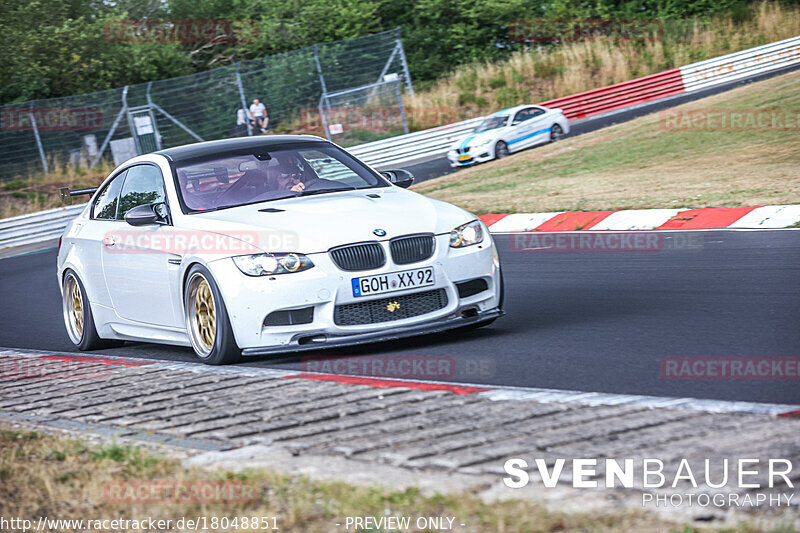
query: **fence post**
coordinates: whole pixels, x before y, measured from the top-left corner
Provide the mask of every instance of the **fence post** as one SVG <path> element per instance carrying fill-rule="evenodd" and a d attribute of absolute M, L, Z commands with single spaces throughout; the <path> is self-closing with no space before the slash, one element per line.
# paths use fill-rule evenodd
<path fill-rule="evenodd" d="M 127 114 L 127 93 L 129 86 L 127 85 L 123 87 L 122 96 L 122 106 L 120 111 L 117 115 L 109 131 L 99 149 L 97 154 L 89 166 L 93 167 L 97 165 L 115 132 L 118 125 L 123 115 Z"/>
<path fill-rule="evenodd" d="M 320 114 L 320 117 L 322 124 L 326 137 L 330 142 L 331 136 L 329 132 L 326 118 L 325 113 L 323 109 L 323 101 L 327 101 L 327 95 L 323 94 L 320 98 L 318 105 L 318 109 Z"/>
<path fill-rule="evenodd" d="M 32 127 L 44 172 L 46 176 L 49 175 L 49 170 L 42 144 L 37 125 L 33 111 L 33 101 L 31 101 L 29 109 L 29 117 L 31 120 Z"/>
<path fill-rule="evenodd" d="M 319 59 L 318 48 L 318 44 L 314 44 L 313 51 L 316 68 L 321 85 L 322 91 L 322 96 L 320 100 L 318 108 L 319 108 L 322 123 L 327 139 L 332 139 L 328 130 L 327 123 L 323 109 L 322 103 L 324 99 L 326 109 L 330 112 L 330 103 L 327 97 L 327 89 L 326 84 Z"/>
<path fill-rule="evenodd" d="M 152 81 L 148 82 L 146 90 L 146 98 L 148 105 L 150 108 L 149 113 L 153 122 L 154 136 L 156 143 L 156 147 L 158 151 L 162 149 L 161 137 L 156 123 L 154 114 L 152 113 L 153 103 L 151 96 L 151 91 Z"/>
<path fill-rule="evenodd" d="M 396 29 L 396 34 L 397 44 L 399 48 L 399 53 L 401 61 L 403 67 L 404 75 L 410 96 L 414 98 L 414 92 L 412 84 L 409 70 L 401 39 L 401 28 L 399 25 Z"/>
<path fill-rule="evenodd" d="M 401 115 L 403 122 L 404 127 L 404 131 L 407 135 L 409 132 L 408 122 L 402 99 L 402 95 L 400 89 L 400 83 L 398 80 L 395 84 L 395 91 L 399 108 L 400 108 Z"/>
<path fill-rule="evenodd" d="M 247 128 L 248 136 L 253 136 L 251 121 L 247 117 L 247 112 L 248 108 L 240 73 L 240 68 L 241 62 L 237 62 L 236 65 L 235 73 L 238 89 L 240 96 L 242 107 L 245 111 L 245 120 Z"/>

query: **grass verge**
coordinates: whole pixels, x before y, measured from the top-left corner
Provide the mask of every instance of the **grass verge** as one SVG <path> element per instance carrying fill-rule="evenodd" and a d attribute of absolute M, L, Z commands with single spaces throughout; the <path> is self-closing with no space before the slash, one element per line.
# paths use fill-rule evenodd
<path fill-rule="evenodd" d="M 560 142 L 515 154 L 505 159 L 466 169 L 414 186 L 416 191 L 463 207 L 477 213 L 539 212 L 569 210 L 603 210 L 684 207 L 729 207 L 800 202 L 800 72 L 794 72 L 680 106 L 669 111 L 671 117 L 688 117 L 690 113 L 718 112 L 729 115 L 739 109 L 746 118 L 762 111 L 777 112 L 793 121 L 794 127 L 784 129 L 749 127 L 747 121 L 735 129 L 718 127 L 680 130 L 673 128 L 657 113 Z"/>
<path fill-rule="evenodd" d="M 598 515 L 551 512 L 527 502 L 509 501 L 487 504 L 473 494 L 423 496 L 416 490 L 396 491 L 358 487 L 336 482 L 312 482 L 305 478 L 277 475 L 264 471 L 246 471 L 234 474 L 220 471 L 187 470 L 176 460 L 159 457 L 130 446 L 88 444 L 84 441 L 0 426 L 0 516 L 14 516 L 36 521 L 40 516 L 97 520 L 117 517 L 132 520 L 153 519 L 174 520 L 184 517 L 276 516 L 280 531 L 325 532 L 340 529 L 334 526 L 348 516 L 453 516 L 468 526 L 462 530 L 473 532 L 510 532 L 599 531 L 610 532 L 646 531 L 672 531 L 686 533 L 694 530 L 641 511 Z M 255 488 L 253 501 L 246 503 L 110 503 L 108 485 L 123 482 L 149 482 L 154 480 L 179 482 L 210 481 L 239 482 Z"/>

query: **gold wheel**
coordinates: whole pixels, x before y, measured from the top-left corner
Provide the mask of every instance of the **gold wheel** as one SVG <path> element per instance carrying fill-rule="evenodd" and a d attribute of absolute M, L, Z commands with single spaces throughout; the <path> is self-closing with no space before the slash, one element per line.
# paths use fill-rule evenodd
<path fill-rule="evenodd" d="M 216 335 L 216 310 L 213 293 L 208 282 L 202 274 L 195 272 L 188 285 L 188 301 L 189 305 L 188 314 L 190 334 L 193 346 L 198 353 L 204 357 L 208 356 L 213 349 Z"/>
<path fill-rule="evenodd" d="M 69 335 L 75 344 L 79 344 L 83 338 L 84 324 L 84 305 L 82 292 L 76 277 L 71 273 L 66 276 L 64 287 L 64 313 Z"/>

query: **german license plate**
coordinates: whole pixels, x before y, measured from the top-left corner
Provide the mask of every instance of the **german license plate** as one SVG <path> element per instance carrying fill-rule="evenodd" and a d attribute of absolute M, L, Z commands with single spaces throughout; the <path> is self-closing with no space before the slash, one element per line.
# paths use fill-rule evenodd
<path fill-rule="evenodd" d="M 379 275 L 360 277 L 351 279 L 353 296 L 356 297 L 376 295 L 385 293 L 434 285 L 435 282 L 434 277 L 433 267 L 427 267 L 418 269 L 396 272 Z"/>

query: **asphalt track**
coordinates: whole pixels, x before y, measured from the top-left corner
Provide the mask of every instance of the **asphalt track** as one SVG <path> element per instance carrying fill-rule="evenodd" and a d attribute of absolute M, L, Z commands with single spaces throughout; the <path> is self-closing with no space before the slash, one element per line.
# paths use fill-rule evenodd
<path fill-rule="evenodd" d="M 455 372 L 424 376 L 435 380 L 627 394 L 687 397 L 800 404 L 800 379 L 777 376 L 754 380 L 675 380 L 662 377 L 662 360 L 674 357 L 800 357 L 800 231 L 721 231 L 659 232 L 659 245 L 649 251 L 516 252 L 511 249 L 512 236 L 497 236 L 507 287 L 506 316 L 487 328 L 293 356 L 261 358 L 241 363 L 289 370 L 311 370 L 308 357 L 323 357 L 322 361 L 385 362 L 396 358 L 454 360 Z M 0 346 L 74 352 L 63 327 L 55 270 L 55 250 L 47 251 L 0 260 Z M 190 349 L 128 342 L 124 347 L 99 353 L 167 360 L 195 361 Z"/>

